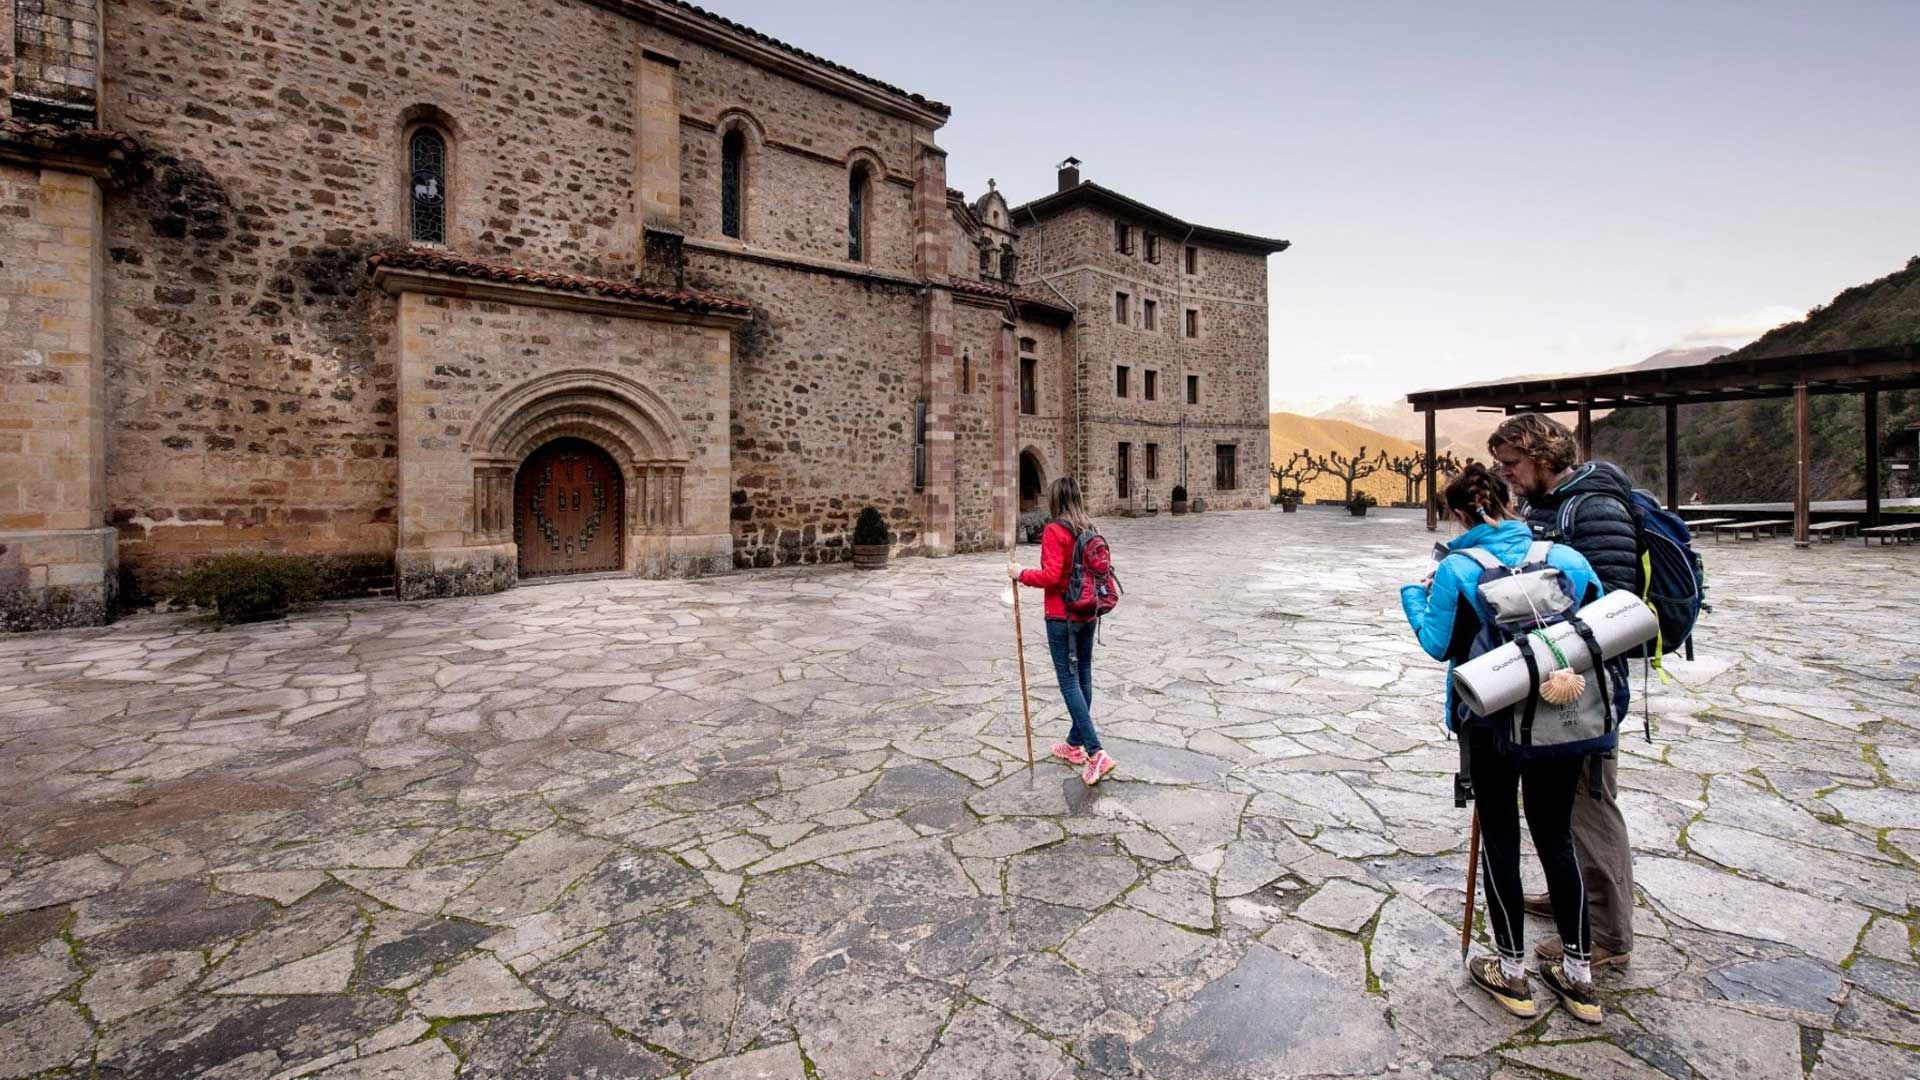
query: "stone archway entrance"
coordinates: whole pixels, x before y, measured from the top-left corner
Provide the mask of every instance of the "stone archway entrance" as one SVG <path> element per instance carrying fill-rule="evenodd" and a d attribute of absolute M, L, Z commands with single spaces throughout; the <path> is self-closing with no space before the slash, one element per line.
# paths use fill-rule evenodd
<path fill-rule="evenodd" d="M 1026 450 L 1020 454 L 1019 481 L 1019 508 L 1022 513 L 1044 508 L 1046 499 L 1043 469 L 1034 451 Z"/>
<path fill-rule="evenodd" d="M 585 439 L 564 436 L 541 445 L 521 465 L 515 478 L 513 530 L 522 578 L 623 570 L 625 506 L 624 481 L 610 454 Z"/>

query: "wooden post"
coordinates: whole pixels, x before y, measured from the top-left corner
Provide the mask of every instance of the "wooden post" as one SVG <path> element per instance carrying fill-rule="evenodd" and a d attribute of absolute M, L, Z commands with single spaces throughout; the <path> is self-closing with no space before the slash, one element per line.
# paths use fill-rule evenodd
<path fill-rule="evenodd" d="M 1811 480 L 1810 475 L 1810 405 L 1808 385 L 1804 382 L 1794 385 L 1795 454 L 1796 470 L 1794 513 L 1794 544 L 1799 547 L 1807 547 L 1809 542 Z"/>
<path fill-rule="evenodd" d="M 1592 459 L 1592 435 L 1591 402 L 1584 398 L 1579 402 L 1578 414 L 1577 437 L 1581 461 L 1588 461 Z"/>
<path fill-rule="evenodd" d="M 1679 497 L 1678 461 L 1677 442 L 1678 428 L 1677 405 L 1668 403 L 1664 408 L 1665 416 L 1665 448 L 1666 498 L 1668 509 L 1677 512 L 1680 506 Z"/>
<path fill-rule="evenodd" d="M 1427 493 L 1426 522 L 1428 531 L 1438 531 L 1438 497 L 1435 411 L 1429 407 L 1424 414 L 1426 467 L 1427 473 Z"/>
<path fill-rule="evenodd" d="M 1865 491 L 1867 526 L 1881 525 L 1880 450 L 1880 423 L 1878 390 L 1869 389 L 1864 394 Z"/>

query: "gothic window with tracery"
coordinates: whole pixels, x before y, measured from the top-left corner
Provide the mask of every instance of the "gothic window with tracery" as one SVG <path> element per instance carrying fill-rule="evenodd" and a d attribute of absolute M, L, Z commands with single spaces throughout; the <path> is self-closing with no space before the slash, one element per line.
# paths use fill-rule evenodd
<path fill-rule="evenodd" d="M 410 206 L 410 233 L 413 243 L 444 245 L 446 240 L 447 166 L 447 146 L 445 137 L 433 128 L 419 128 L 410 139 L 409 154 L 411 171 Z"/>

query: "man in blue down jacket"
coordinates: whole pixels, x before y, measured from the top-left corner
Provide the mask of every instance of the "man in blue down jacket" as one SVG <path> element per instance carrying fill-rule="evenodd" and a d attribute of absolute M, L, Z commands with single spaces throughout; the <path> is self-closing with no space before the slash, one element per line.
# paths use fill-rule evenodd
<path fill-rule="evenodd" d="M 1536 538 L 1569 544 L 1586 557 L 1608 592 L 1623 590 L 1640 595 L 1638 532 L 1631 509 L 1631 484 L 1619 467 L 1607 462 L 1579 463 L 1576 439 L 1566 427 L 1541 414 L 1519 414 L 1501 423 L 1487 444 L 1515 495 L 1525 500 L 1527 521 Z M 1633 946 L 1632 852 L 1626 823 L 1617 802 L 1617 761 L 1608 756 L 1599 770 L 1583 770 L 1572 818 L 1572 833 L 1587 892 L 1592 931 L 1592 967 L 1626 966 Z M 1628 682 L 1624 660 L 1610 670 L 1616 709 L 1624 718 L 1627 707 Z M 1558 960 L 1563 950 L 1558 937 L 1541 941 L 1534 951 L 1545 960 Z M 1545 893 L 1524 898 L 1527 912 L 1551 917 L 1551 906 Z"/>

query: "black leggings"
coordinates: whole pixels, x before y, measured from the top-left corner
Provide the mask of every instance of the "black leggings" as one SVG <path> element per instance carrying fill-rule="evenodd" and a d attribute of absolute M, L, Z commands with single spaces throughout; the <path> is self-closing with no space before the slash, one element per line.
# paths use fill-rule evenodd
<path fill-rule="evenodd" d="M 1522 907 L 1518 793 L 1524 789 L 1527 822 L 1545 875 L 1557 925 L 1568 957 L 1579 962 L 1590 958 L 1590 934 L 1585 889 L 1571 837 L 1570 821 L 1580 770 L 1587 766 L 1587 758 L 1520 763 L 1502 754 L 1486 724 L 1472 724 L 1467 733 L 1481 833 L 1481 853 L 1488 920 L 1501 956 L 1516 961 L 1524 958 L 1524 917 Z"/>

